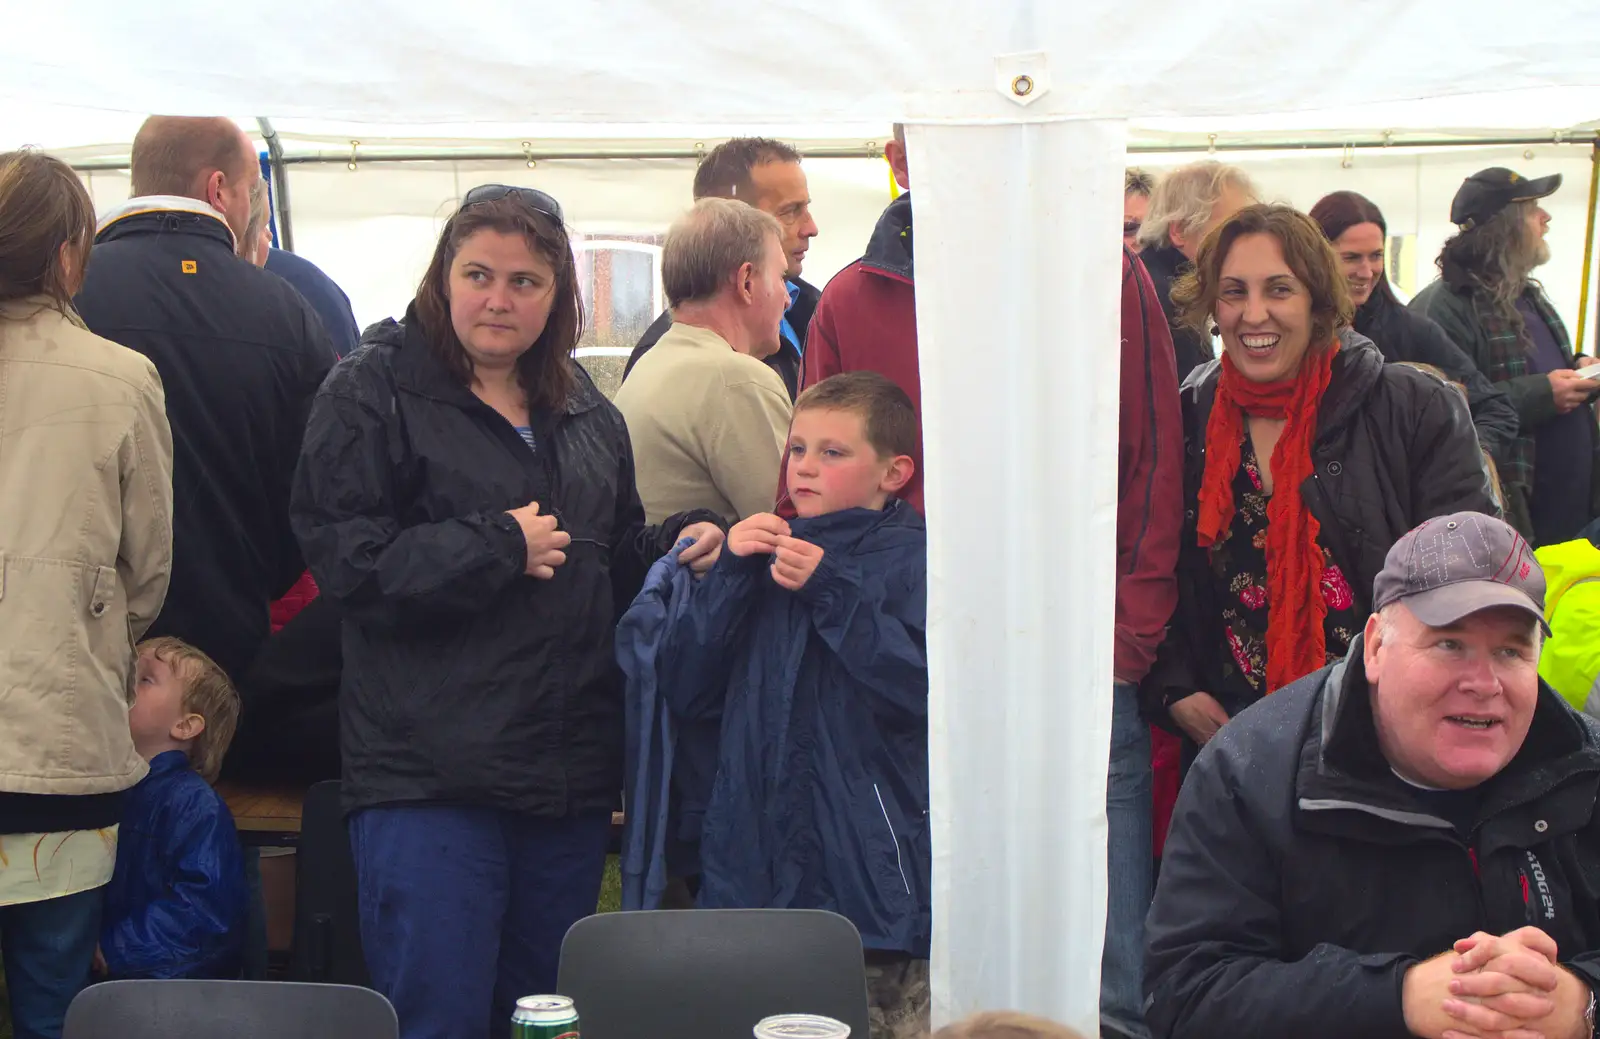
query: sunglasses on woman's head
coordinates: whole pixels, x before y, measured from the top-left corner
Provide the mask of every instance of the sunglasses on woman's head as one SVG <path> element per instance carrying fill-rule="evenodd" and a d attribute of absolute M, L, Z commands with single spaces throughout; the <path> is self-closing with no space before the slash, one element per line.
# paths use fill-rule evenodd
<path fill-rule="evenodd" d="M 474 205 L 494 202 L 513 196 L 529 207 L 552 218 L 559 224 L 564 224 L 563 212 L 559 203 L 549 194 L 534 188 L 490 184 L 472 188 L 464 197 L 458 213 Z"/>

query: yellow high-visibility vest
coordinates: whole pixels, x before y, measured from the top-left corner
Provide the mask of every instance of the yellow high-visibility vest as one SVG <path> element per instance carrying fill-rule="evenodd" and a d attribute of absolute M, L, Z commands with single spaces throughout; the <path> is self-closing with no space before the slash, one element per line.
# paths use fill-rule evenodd
<path fill-rule="evenodd" d="M 1536 556 L 1546 576 L 1546 618 L 1553 634 L 1545 643 L 1540 659 L 1539 673 L 1570 705 L 1600 719 L 1600 549 L 1585 538 L 1537 549 Z"/>

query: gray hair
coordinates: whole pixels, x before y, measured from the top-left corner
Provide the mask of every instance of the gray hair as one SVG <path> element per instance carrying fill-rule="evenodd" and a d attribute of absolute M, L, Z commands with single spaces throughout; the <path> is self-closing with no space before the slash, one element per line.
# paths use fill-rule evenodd
<path fill-rule="evenodd" d="M 1177 223 L 1186 237 L 1197 237 L 1210 222 L 1213 208 L 1228 188 L 1236 189 L 1253 199 L 1260 197 L 1248 173 L 1238 167 L 1208 160 L 1175 169 L 1161 178 L 1150 198 L 1150 203 L 1138 236 L 1140 247 L 1158 248 L 1170 245 L 1169 225 Z"/>
<path fill-rule="evenodd" d="M 1138 195 L 1148 198 L 1154 193 L 1156 186 L 1156 178 L 1149 172 L 1139 167 L 1132 167 L 1125 170 L 1125 195 Z"/>
<path fill-rule="evenodd" d="M 270 223 L 270 198 L 265 179 L 257 181 L 252 187 L 250 195 L 251 207 L 249 222 L 244 234 L 236 244 L 240 257 L 253 262 L 262 231 Z"/>
<path fill-rule="evenodd" d="M 706 198 L 700 200 L 671 226 L 665 240 L 662 257 L 662 279 L 669 306 L 675 308 L 686 303 L 710 299 L 718 294 L 729 276 L 747 262 L 760 269 L 765 261 L 769 238 L 782 241 L 782 228 L 775 218 L 740 201 L 718 198 Z"/>
<path fill-rule="evenodd" d="M 1522 321 L 1515 305 L 1530 282 L 1532 271 L 1549 257 L 1541 239 L 1527 228 L 1527 216 L 1539 205 L 1537 201 L 1514 202 L 1485 222 L 1453 236 L 1446 241 L 1436 262 L 1442 273 L 1447 266 L 1458 268 L 1470 283 L 1488 297 L 1504 318 L 1520 330 Z"/>

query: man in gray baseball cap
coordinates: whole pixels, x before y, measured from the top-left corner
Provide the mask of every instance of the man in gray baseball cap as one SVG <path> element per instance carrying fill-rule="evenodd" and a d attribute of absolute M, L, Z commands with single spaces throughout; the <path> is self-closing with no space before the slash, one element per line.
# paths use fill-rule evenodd
<path fill-rule="evenodd" d="M 1600 984 L 1600 735 L 1537 677 L 1546 582 L 1523 536 L 1502 521 L 1473 512 L 1430 519 L 1395 543 L 1373 587 L 1374 612 L 1345 660 L 1283 688 L 1235 717 L 1199 754 L 1178 802 L 1147 927 L 1146 1014 L 1153 1036 L 1204 1039 L 1263 1034 L 1297 1036 L 1542 1036 L 1546 1039 L 1593 1039 L 1594 987 Z"/>

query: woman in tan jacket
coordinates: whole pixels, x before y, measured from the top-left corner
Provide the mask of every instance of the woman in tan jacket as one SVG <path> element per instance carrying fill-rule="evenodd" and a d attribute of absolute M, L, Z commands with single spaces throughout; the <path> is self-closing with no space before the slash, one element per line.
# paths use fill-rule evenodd
<path fill-rule="evenodd" d="M 143 356 L 88 332 L 71 307 L 92 247 L 95 218 L 90 198 L 70 167 L 38 152 L 0 153 L 0 946 L 16 1035 L 59 1038 L 66 1009 L 88 976 L 100 921 L 101 888 L 111 877 L 122 794 L 147 772 L 129 734 L 128 700 L 134 643 L 157 615 L 166 593 L 172 554 L 172 445 L 161 382 L 153 365 Z"/>

